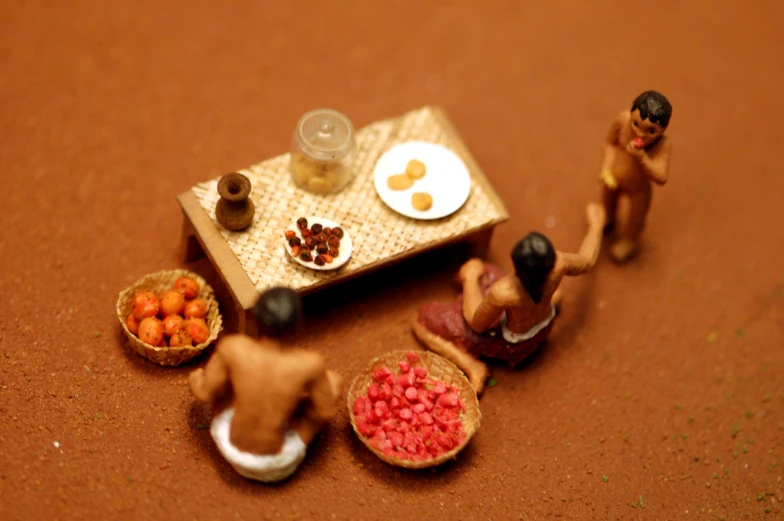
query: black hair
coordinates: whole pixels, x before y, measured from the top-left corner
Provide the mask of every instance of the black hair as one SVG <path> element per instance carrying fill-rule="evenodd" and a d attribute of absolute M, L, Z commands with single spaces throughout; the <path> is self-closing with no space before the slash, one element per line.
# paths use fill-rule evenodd
<path fill-rule="evenodd" d="M 642 93 L 634 100 L 631 111 L 639 110 L 642 120 L 648 120 L 653 123 L 657 123 L 662 127 L 667 128 L 672 114 L 672 108 L 667 98 L 658 92 L 650 90 Z"/>
<path fill-rule="evenodd" d="M 544 285 L 555 264 L 555 250 L 547 237 L 537 232 L 532 232 L 517 243 L 512 250 L 511 256 L 517 276 L 526 291 L 535 303 L 539 303 L 543 295 Z"/>
<path fill-rule="evenodd" d="M 252 313 L 257 323 L 260 335 L 278 338 L 293 333 L 302 316 L 302 308 L 300 298 L 294 290 L 286 287 L 274 287 L 261 294 L 252 309 Z"/>

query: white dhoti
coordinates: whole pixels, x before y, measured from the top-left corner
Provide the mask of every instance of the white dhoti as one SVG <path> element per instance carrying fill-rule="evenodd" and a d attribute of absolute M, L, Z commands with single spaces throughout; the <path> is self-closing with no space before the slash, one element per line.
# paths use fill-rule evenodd
<path fill-rule="evenodd" d="M 285 435 L 283 447 L 279 453 L 268 455 L 258 455 L 242 451 L 235 447 L 230 441 L 230 430 L 234 413 L 234 409 L 226 409 L 212 420 L 210 432 L 222 456 L 244 477 L 265 482 L 273 482 L 280 481 L 290 476 L 298 467 L 305 457 L 307 448 L 297 432 L 290 430 Z"/>
<path fill-rule="evenodd" d="M 505 312 L 501 318 L 502 333 L 505 340 L 511 344 L 517 344 L 531 339 L 548 326 L 552 321 L 556 314 L 556 306 L 551 304 L 551 314 L 546 319 L 535 325 L 528 331 L 524 333 L 516 333 L 508 329 L 507 324 L 507 317 Z"/>

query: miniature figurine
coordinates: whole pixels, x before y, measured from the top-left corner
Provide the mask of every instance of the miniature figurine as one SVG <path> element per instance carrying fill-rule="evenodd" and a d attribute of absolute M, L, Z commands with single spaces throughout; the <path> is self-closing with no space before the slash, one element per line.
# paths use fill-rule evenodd
<path fill-rule="evenodd" d="M 661 185 L 667 183 L 671 145 L 667 137 L 663 135 L 668 126 L 672 112 L 671 104 L 661 93 L 647 90 L 634 100 L 631 110 L 620 113 L 608 133 L 601 173 L 603 203 L 607 217 L 607 232 L 614 227 L 619 196 L 624 195 L 631 201 L 628 222 L 618 228 L 618 239 L 610 248 L 611 257 L 618 263 L 625 262 L 637 251 L 639 237 L 644 227 L 646 216 L 650 206 L 652 191 L 651 181 Z"/>
<path fill-rule="evenodd" d="M 319 354 L 297 349 L 284 349 L 281 344 L 293 335 L 301 316 L 301 305 L 297 294 L 291 289 L 280 287 L 268 290 L 260 296 L 252 311 L 263 338 L 255 340 L 243 335 L 230 335 L 220 341 L 205 368 L 194 371 L 190 376 L 190 389 L 197 399 L 211 404 L 217 414 L 212 421 L 211 432 L 222 455 L 244 476 L 266 482 L 280 481 L 293 473 L 304 458 L 308 445 L 336 412 L 343 382 L 338 374 L 326 369 L 323 357 Z"/>
<path fill-rule="evenodd" d="M 574 276 L 586 273 L 594 266 L 599 254 L 602 232 L 606 217 L 602 206 L 592 202 L 586 209 L 589 228 L 577 254 L 557 252 L 545 236 L 538 233 L 531 233 L 517 243 L 510 254 L 516 273 L 504 276 L 500 269 L 475 258 L 469 260 L 460 269 L 458 279 L 463 287 L 463 294 L 452 304 L 433 302 L 422 306 L 413 325 L 414 333 L 427 348 L 447 358 L 464 371 L 478 394 L 482 392 L 489 369 L 477 357 L 499 359 L 514 367 L 523 361 L 545 341 L 551 330 L 560 298 L 559 284 L 565 275 Z"/>
<path fill-rule="evenodd" d="M 244 230 L 252 224 L 255 213 L 255 205 L 250 198 L 251 188 L 250 180 L 244 175 L 237 173 L 231 173 L 224 176 L 219 180 L 217 188 L 220 198 L 216 206 L 216 218 L 227 230 L 238 231 Z"/>

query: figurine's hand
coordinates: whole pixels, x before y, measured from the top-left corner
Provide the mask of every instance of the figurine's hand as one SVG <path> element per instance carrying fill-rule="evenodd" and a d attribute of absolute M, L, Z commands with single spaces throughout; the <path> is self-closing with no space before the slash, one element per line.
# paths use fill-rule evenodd
<path fill-rule="evenodd" d="M 634 146 L 634 142 L 630 141 L 626 147 L 626 152 L 635 157 L 640 158 L 644 156 L 646 152 L 644 148 L 638 148 Z"/>
<path fill-rule="evenodd" d="M 604 169 L 601 174 L 600 180 L 609 188 L 613 190 L 618 188 L 618 184 L 610 169 Z"/>
<path fill-rule="evenodd" d="M 594 226 L 603 227 L 606 219 L 606 215 L 605 210 L 602 205 L 592 202 L 587 205 L 586 210 L 587 219 L 589 223 L 589 225 Z"/>
<path fill-rule="evenodd" d="M 333 395 L 336 399 L 342 394 L 342 390 L 344 381 L 342 376 L 338 373 L 331 370 L 326 370 L 325 375 L 330 384 Z"/>
<path fill-rule="evenodd" d="M 202 387 L 203 387 L 204 377 L 205 372 L 203 368 L 198 368 L 192 372 L 189 376 L 189 386 L 193 395 L 199 400 L 206 401 Z"/>
<path fill-rule="evenodd" d="M 475 279 L 479 279 L 484 271 L 484 264 L 482 260 L 477 258 L 473 258 L 466 262 L 460 269 L 458 275 L 458 280 L 464 284 L 468 280 Z"/>

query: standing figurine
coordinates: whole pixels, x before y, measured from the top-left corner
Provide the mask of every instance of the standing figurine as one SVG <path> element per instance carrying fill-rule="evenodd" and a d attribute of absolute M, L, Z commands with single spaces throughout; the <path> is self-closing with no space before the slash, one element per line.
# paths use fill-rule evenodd
<path fill-rule="evenodd" d="M 511 253 L 515 274 L 504 275 L 500 269 L 476 258 L 468 260 L 461 268 L 457 277 L 463 288 L 463 294 L 452 304 L 432 302 L 421 307 L 413 326 L 414 333 L 426 347 L 450 360 L 465 372 L 477 393 L 482 392 L 489 369 L 477 357 L 497 359 L 514 366 L 522 362 L 544 342 L 551 331 L 561 293 L 557 291 L 563 276 L 574 276 L 586 273 L 593 267 L 598 257 L 605 218 L 604 209 L 598 203 L 590 203 L 586 209 L 589 228 L 577 254 L 557 252 L 546 237 L 538 233 L 531 233 L 516 244 Z"/>
<path fill-rule="evenodd" d="M 630 209 L 628 221 L 618 229 L 618 238 L 611 246 L 610 253 L 615 262 L 623 263 L 637 252 L 639 237 L 643 230 L 652 195 L 651 181 L 663 186 L 668 179 L 671 144 L 664 134 L 671 118 L 672 108 L 668 100 L 661 94 L 655 91 L 645 91 L 634 100 L 631 110 L 619 113 L 607 136 L 601 176 L 603 201 L 608 221 L 607 230 L 614 228 L 619 195 L 624 195 L 630 199 Z"/>
<path fill-rule="evenodd" d="M 243 335 L 232 335 L 222 339 L 205 368 L 194 371 L 190 376 L 190 388 L 196 399 L 212 404 L 215 414 L 210 430 L 220 452 L 242 476 L 267 482 L 281 481 L 293 473 L 304 458 L 307 447 L 321 429 L 336 412 L 343 383 L 339 375 L 326 369 L 323 357 L 316 353 L 295 349 L 284 349 L 281 344 L 293 334 L 301 316 L 301 306 L 298 295 L 290 288 L 272 288 L 260 296 L 253 310 L 262 338 L 258 341 Z"/>

